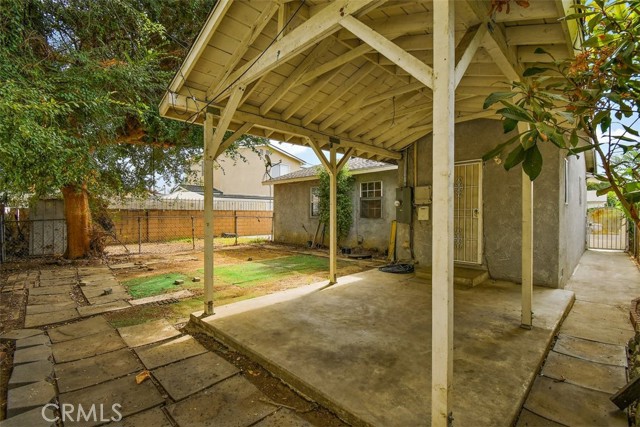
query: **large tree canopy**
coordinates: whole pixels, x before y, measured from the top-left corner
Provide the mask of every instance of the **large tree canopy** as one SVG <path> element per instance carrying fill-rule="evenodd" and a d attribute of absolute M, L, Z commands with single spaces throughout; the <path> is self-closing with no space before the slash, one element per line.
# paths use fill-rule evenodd
<path fill-rule="evenodd" d="M 638 120 L 640 116 L 640 1 L 595 0 L 583 5 L 575 5 L 576 13 L 566 18 L 578 22 L 585 36 L 581 52 L 571 59 L 554 61 L 554 66 L 537 66 L 527 69 L 524 74 L 528 81 L 513 83 L 513 92 L 495 93 L 486 98 L 485 108 L 497 103 L 503 104 L 498 113 L 502 115 L 505 134 L 518 128 L 518 135 L 506 141 L 484 156 L 485 160 L 501 155 L 505 156 L 505 168 L 509 169 L 520 164 L 533 181 L 540 172 L 543 164 L 538 144 L 552 144 L 569 155 L 577 155 L 588 150 L 595 151 L 602 173 L 597 177 L 608 184 L 601 192 L 614 191 L 624 209 L 636 224 L 640 224 L 637 205 L 640 200 L 640 141 L 638 129 Z M 545 50 L 537 49 L 536 54 L 549 55 Z"/>
<path fill-rule="evenodd" d="M 0 5 L 0 190 L 15 195 L 28 194 L 37 196 L 61 191 L 71 206 L 73 192 L 104 196 L 140 194 L 150 188 L 154 179 L 175 180 L 188 172 L 191 164 L 202 156 L 202 132 L 201 127 L 160 119 L 157 108 L 160 98 L 212 7 L 214 0 L 91 0 L 5 0 Z M 71 208 L 76 211 L 86 209 L 86 201 Z M 249 145 L 263 142 L 247 137 Z M 91 226 L 85 222 L 83 233 Z M 85 250 L 87 236 L 83 235 Z"/>

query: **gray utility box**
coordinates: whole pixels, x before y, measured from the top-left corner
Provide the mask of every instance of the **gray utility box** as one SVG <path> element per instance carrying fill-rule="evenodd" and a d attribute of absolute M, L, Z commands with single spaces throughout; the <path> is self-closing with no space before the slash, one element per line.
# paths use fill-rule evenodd
<path fill-rule="evenodd" d="M 396 221 L 399 223 L 410 224 L 412 216 L 412 187 L 402 187 L 396 189 L 396 198 L 395 202 L 396 208 Z"/>

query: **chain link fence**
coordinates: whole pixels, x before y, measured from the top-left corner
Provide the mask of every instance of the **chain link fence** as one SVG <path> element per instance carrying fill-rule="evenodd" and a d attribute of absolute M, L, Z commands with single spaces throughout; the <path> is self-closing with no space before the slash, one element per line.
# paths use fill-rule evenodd
<path fill-rule="evenodd" d="M 113 239 L 107 241 L 107 254 L 112 255 L 130 253 L 166 253 L 186 251 L 201 251 L 204 247 L 204 231 L 205 225 L 202 211 L 156 211 L 152 210 L 138 211 L 112 211 L 111 216 L 113 223 L 112 233 Z M 245 211 L 214 211 L 214 236 L 226 239 L 218 243 L 233 244 L 243 243 L 247 241 L 246 237 L 270 239 L 273 225 L 273 213 L 269 211 Z"/>

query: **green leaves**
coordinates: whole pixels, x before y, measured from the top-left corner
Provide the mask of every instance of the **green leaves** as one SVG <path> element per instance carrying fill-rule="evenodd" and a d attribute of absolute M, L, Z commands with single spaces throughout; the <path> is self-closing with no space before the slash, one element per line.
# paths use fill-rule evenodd
<path fill-rule="evenodd" d="M 494 104 L 500 101 L 513 98 L 517 93 L 513 92 L 497 92 L 490 94 L 486 99 L 483 105 L 483 109 L 487 109 L 488 108 Z"/>

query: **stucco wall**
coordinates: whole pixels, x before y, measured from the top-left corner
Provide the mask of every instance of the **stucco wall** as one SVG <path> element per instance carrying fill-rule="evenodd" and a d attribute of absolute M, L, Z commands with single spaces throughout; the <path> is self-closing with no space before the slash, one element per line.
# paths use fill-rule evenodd
<path fill-rule="evenodd" d="M 534 281 L 536 285 L 561 286 L 566 279 L 568 267 L 575 264 L 585 245 L 580 246 L 576 242 L 584 237 L 576 234 L 577 225 L 572 223 L 572 228 L 566 228 L 567 223 L 561 221 L 560 194 L 562 170 L 560 166 L 564 161 L 553 147 L 542 147 L 544 166 L 541 175 L 536 179 L 534 188 Z M 483 264 L 489 271 L 492 278 L 520 282 L 521 273 L 521 167 L 515 168 L 508 172 L 494 161 L 487 161 L 483 167 L 483 215 L 484 227 Z M 500 121 L 478 120 L 456 125 L 455 162 L 479 159 L 497 144 L 506 139 Z M 431 134 L 417 142 L 408 154 L 408 184 L 413 184 L 413 156 L 417 148 L 418 168 L 417 185 L 432 185 Z M 431 221 L 417 221 L 414 214 L 414 258 L 422 265 L 431 265 Z M 399 254 L 401 258 L 409 259 L 409 226 L 400 225 L 398 238 Z M 572 179 L 577 182 L 579 174 L 584 174 L 584 166 L 574 168 L 575 175 Z M 571 205 L 571 217 L 585 207 Z M 403 171 L 401 166 L 398 171 L 398 185 L 403 181 Z M 561 248 L 568 256 L 560 258 Z M 564 268 L 565 280 L 559 279 Z M 566 243 L 560 248 L 560 240 Z M 560 230 L 562 225 L 562 240 Z"/>
<path fill-rule="evenodd" d="M 394 204 L 397 172 L 394 170 L 381 172 L 354 175 L 353 204 L 354 220 L 349 236 L 340 243 L 342 247 L 355 247 L 359 245 L 365 249 L 374 249 L 381 252 L 387 249 L 389 240 L 390 223 L 395 217 L 395 208 Z M 274 238 L 276 242 L 305 245 L 307 241 L 312 240 L 318 225 L 318 219 L 310 217 L 310 194 L 311 188 L 318 185 L 318 180 L 274 185 Z M 378 219 L 360 218 L 360 209 L 359 196 L 360 182 L 383 181 L 383 209 L 382 218 Z M 328 228 L 325 243 L 328 243 Z"/>

